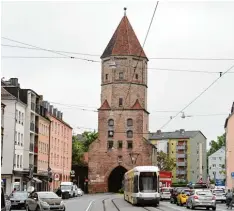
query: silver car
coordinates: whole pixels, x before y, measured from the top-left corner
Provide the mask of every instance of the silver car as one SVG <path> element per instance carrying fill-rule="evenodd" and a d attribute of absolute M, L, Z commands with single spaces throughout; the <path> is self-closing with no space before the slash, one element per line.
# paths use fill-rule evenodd
<path fill-rule="evenodd" d="M 209 189 L 195 189 L 193 190 L 192 190 L 191 194 L 188 199 L 186 205 L 187 208 L 193 209 L 203 207 L 208 208 L 206 209 L 212 208 L 212 210 L 216 210 L 216 198 Z"/>
<path fill-rule="evenodd" d="M 217 196 L 216 197 L 216 202 L 221 201 L 219 202 L 225 203 L 226 201 L 226 195 L 225 190 L 221 189 L 215 189 L 213 190 L 212 191 L 213 195 Z"/>
<path fill-rule="evenodd" d="M 48 210 L 65 211 L 65 205 L 60 196 L 59 198 L 54 192 L 33 192 L 33 193 L 29 195 L 29 197 L 26 201 L 26 210 L 29 211 L 39 211 Z"/>

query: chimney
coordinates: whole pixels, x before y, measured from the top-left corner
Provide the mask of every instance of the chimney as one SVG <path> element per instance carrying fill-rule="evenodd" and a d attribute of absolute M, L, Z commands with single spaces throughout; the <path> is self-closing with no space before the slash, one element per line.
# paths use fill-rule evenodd
<path fill-rule="evenodd" d="M 57 114 L 57 118 L 61 119 L 60 118 L 60 113 L 62 112 L 58 111 Z"/>
<path fill-rule="evenodd" d="M 53 105 L 50 105 L 49 108 L 49 113 L 52 114 L 53 114 Z"/>
<path fill-rule="evenodd" d="M 61 121 L 63 118 L 63 113 L 61 111 Z"/>
<path fill-rule="evenodd" d="M 57 108 L 54 108 L 53 110 L 53 114 L 56 118 L 57 116 Z"/>
<path fill-rule="evenodd" d="M 180 129 L 180 133 L 183 134 L 185 133 L 185 130 L 184 129 Z"/>
<path fill-rule="evenodd" d="M 161 134 L 161 130 L 157 130 L 156 134 L 157 132 L 157 135 L 159 135 Z"/>
<path fill-rule="evenodd" d="M 19 87 L 18 78 L 10 78 L 9 82 L 10 80 L 10 85 L 17 87 Z"/>

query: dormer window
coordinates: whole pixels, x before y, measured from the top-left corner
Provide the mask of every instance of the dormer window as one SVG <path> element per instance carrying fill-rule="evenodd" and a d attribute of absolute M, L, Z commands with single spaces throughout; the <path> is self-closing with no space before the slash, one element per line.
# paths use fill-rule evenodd
<path fill-rule="evenodd" d="M 133 126 L 133 121 L 130 117 L 128 120 L 127 118 L 127 126 Z"/>
<path fill-rule="evenodd" d="M 113 119 L 109 119 L 108 122 L 108 126 L 114 126 L 114 120 Z"/>
<path fill-rule="evenodd" d="M 119 75 L 119 80 L 123 80 L 123 72 L 120 72 Z"/>
<path fill-rule="evenodd" d="M 127 138 L 132 138 L 133 136 L 133 131 L 129 130 L 128 132 L 127 130 Z"/>

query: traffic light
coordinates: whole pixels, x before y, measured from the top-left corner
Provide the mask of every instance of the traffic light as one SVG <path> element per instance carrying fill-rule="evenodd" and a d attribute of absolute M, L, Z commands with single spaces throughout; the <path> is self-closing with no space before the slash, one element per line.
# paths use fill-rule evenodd
<path fill-rule="evenodd" d="M 48 171 L 48 180 L 51 184 L 52 180 L 52 170 L 49 166 Z"/>
<path fill-rule="evenodd" d="M 48 180 L 51 184 L 52 181 L 52 178 L 50 178 L 52 177 L 48 178 Z"/>

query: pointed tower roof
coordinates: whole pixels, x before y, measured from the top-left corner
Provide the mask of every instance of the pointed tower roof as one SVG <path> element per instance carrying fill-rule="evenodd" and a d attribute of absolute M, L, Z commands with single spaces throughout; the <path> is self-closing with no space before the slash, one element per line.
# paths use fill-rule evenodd
<path fill-rule="evenodd" d="M 109 104 L 107 100 L 106 99 L 98 110 L 110 110 L 111 109 Z"/>
<path fill-rule="evenodd" d="M 101 57 L 101 59 L 107 57 L 114 55 L 125 56 L 139 56 L 147 58 L 133 29 L 126 15 L 126 7 L 125 9 L 125 13 L 117 28 L 108 44 Z"/>

